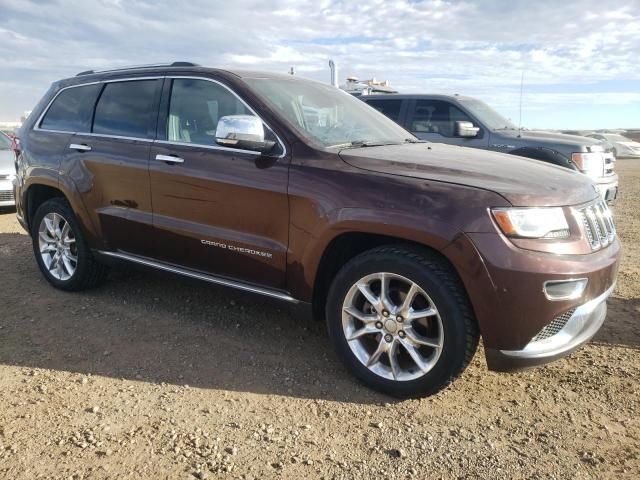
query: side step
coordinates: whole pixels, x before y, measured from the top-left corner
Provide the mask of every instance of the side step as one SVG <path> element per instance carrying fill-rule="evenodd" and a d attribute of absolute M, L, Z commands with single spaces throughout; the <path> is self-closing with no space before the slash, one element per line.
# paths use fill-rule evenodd
<path fill-rule="evenodd" d="M 221 285 L 269 297 L 296 304 L 300 301 L 285 293 L 279 291 L 261 287 L 208 274 L 197 272 L 152 260 L 147 258 L 119 252 L 97 251 L 101 255 L 128 261 L 161 270 L 219 285 Z"/>

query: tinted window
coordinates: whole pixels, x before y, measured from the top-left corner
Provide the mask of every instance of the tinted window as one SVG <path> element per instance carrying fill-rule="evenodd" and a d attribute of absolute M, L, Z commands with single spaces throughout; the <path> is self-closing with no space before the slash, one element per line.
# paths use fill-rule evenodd
<path fill-rule="evenodd" d="M 155 104 L 157 90 L 160 84 L 160 80 L 142 80 L 140 81 L 132 81 L 107 83 L 96 107 L 93 129 L 93 133 L 143 138 L 150 138 L 154 136 L 155 122 L 157 115 Z"/>
<path fill-rule="evenodd" d="M 410 124 L 410 128 L 412 132 L 436 133 L 446 137 L 454 137 L 455 125 L 455 121 L 472 121 L 468 115 L 452 104 L 448 102 L 439 100 L 416 100 L 415 109 Z"/>
<path fill-rule="evenodd" d="M 12 140 L 7 136 L 1 133 L 0 134 L 0 150 L 7 150 L 11 149 L 12 144 Z"/>
<path fill-rule="evenodd" d="M 398 99 L 388 100 L 370 100 L 366 102 L 374 108 L 382 113 L 394 121 L 399 122 L 400 118 L 400 113 L 402 104 L 402 100 Z"/>
<path fill-rule="evenodd" d="M 171 141 L 209 145 L 216 144 L 215 135 L 218 122 L 221 117 L 229 115 L 253 115 L 235 95 L 221 85 L 209 81 L 192 79 L 176 79 L 173 81 L 167 125 L 167 139 Z"/>
<path fill-rule="evenodd" d="M 69 88 L 63 91 L 57 96 L 45 115 L 41 123 L 40 127 L 46 129 L 73 132 L 90 132 L 91 119 L 94 105 L 102 85 L 96 84 L 83 86 Z"/>

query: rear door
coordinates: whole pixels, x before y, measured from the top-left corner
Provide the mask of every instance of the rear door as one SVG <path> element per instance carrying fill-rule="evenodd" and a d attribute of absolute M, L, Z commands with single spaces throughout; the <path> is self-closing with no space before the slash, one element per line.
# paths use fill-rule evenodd
<path fill-rule="evenodd" d="M 289 219 L 287 190 L 288 162 L 281 144 L 279 154 L 268 157 L 253 152 L 228 148 L 217 144 L 214 136 L 219 119 L 227 115 L 256 115 L 231 89 L 216 81 L 198 78 L 167 79 L 160 116 L 159 137 L 152 149 L 150 171 L 157 256 L 166 262 L 179 266 L 275 288 L 284 288 Z"/>
<path fill-rule="evenodd" d="M 465 112 L 457 106 L 450 102 L 438 99 L 415 99 L 410 104 L 406 124 L 406 128 L 419 138 L 431 142 L 452 144 L 475 148 L 487 148 L 489 135 L 484 129 Z M 464 138 L 455 135 L 455 121 L 471 122 L 480 129 L 476 137 Z"/>
<path fill-rule="evenodd" d="M 75 133 L 69 141 L 63 167 L 74 182 L 98 232 L 103 249 L 144 255 L 150 253 L 153 241 L 151 197 L 149 178 L 149 153 L 155 134 L 159 101 L 163 79 L 141 79 L 139 80 L 111 81 L 100 85 L 101 90 L 96 102 L 91 131 Z"/>

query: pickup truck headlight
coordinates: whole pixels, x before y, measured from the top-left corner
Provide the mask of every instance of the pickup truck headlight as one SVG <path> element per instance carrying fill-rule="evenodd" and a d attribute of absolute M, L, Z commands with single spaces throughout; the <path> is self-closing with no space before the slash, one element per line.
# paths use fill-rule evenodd
<path fill-rule="evenodd" d="M 492 209 L 492 213 L 498 225 L 504 234 L 511 237 L 551 239 L 570 237 L 570 230 L 563 209 L 558 207 L 550 208 L 496 208 Z"/>
<path fill-rule="evenodd" d="M 573 153 L 571 158 L 573 162 L 581 172 L 590 175 L 600 176 L 603 175 L 604 156 L 602 152 L 593 152 L 589 153 Z"/>

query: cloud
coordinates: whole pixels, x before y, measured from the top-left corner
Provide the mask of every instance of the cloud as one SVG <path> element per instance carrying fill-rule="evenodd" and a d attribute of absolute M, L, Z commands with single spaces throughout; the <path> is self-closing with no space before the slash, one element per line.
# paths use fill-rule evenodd
<path fill-rule="evenodd" d="M 333 58 L 339 65 L 341 79 L 348 74 L 389 79 L 393 85 L 405 91 L 459 92 L 496 100 L 510 110 L 524 70 L 527 92 L 540 85 L 557 86 L 556 94 L 568 101 L 590 99 L 570 96 L 572 85 L 600 85 L 604 82 L 640 82 L 640 70 L 637 66 L 640 49 L 640 0 L 611 0 L 604 7 L 601 1 L 587 0 L 570 2 L 486 0 L 482 2 L 437 0 L 414 1 L 372 0 L 365 2 L 318 0 L 236 0 L 232 2 L 197 0 L 188 2 L 150 1 L 70 1 L 3 0 L 0 9 L 0 55 L 4 62 L 0 75 L 0 119 L 11 119 L 32 106 L 51 81 L 91 68 L 183 60 L 214 66 L 246 67 L 285 72 L 293 65 L 299 74 L 328 82 L 328 59 Z M 548 95 L 529 93 L 541 107 L 556 108 L 558 104 Z M 627 99 L 640 108 L 637 97 L 628 94 Z"/>

